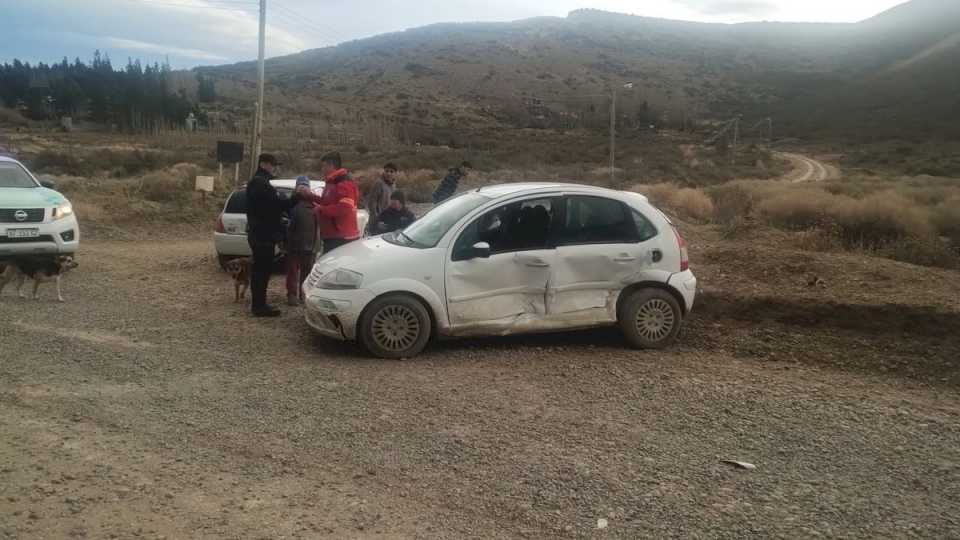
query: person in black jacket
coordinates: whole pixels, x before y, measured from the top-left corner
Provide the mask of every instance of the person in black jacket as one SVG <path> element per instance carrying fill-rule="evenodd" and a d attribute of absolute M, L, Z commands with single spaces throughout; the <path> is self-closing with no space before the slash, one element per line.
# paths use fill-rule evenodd
<path fill-rule="evenodd" d="M 280 311 L 267 305 L 266 294 L 274 263 L 276 244 L 284 239 L 283 215 L 295 204 L 299 197 L 295 195 L 289 199 L 282 197 L 270 183 L 279 165 L 275 156 L 266 153 L 260 155 L 258 169 L 246 187 L 248 240 L 252 253 L 253 262 L 251 276 L 252 314 L 258 317 L 275 317 L 280 315 Z"/>
<path fill-rule="evenodd" d="M 403 192 L 398 190 L 393 192 L 390 197 L 390 204 L 376 219 L 372 228 L 372 234 L 382 234 L 404 229 L 416 220 L 415 215 L 405 207 L 405 196 Z"/>
<path fill-rule="evenodd" d="M 462 178 L 468 177 L 472 167 L 468 161 L 463 161 L 458 168 L 451 168 L 438 186 L 432 196 L 433 204 L 438 204 L 444 201 L 454 195 Z"/>

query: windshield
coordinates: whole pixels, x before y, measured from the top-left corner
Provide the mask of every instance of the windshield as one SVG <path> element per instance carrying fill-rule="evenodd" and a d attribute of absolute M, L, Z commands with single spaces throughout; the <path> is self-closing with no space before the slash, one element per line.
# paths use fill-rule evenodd
<path fill-rule="evenodd" d="M 0 188 L 34 188 L 38 187 L 32 178 L 23 167 L 16 163 L 10 162 L 0 162 Z"/>
<path fill-rule="evenodd" d="M 435 247 L 442 237 L 458 222 L 467 214 L 481 205 L 490 201 L 489 197 L 476 192 L 469 192 L 447 200 L 434 208 L 421 218 L 402 231 L 384 236 L 384 240 L 401 245 L 420 248 L 430 248 Z"/>

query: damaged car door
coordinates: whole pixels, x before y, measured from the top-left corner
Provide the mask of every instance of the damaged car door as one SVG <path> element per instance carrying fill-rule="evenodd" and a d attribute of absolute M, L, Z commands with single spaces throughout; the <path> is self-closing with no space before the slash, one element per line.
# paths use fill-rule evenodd
<path fill-rule="evenodd" d="M 460 232 L 450 252 L 446 267 L 446 292 L 451 331 L 455 334 L 486 333 L 506 334 L 534 329 L 546 314 L 546 293 L 557 252 L 551 241 L 551 231 L 554 225 L 554 214 L 558 198 L 546 197 L 513 202 L 491 209 L 475 219 Z"/>
<path fill-rule="evenodd" d="M 621 201 L 605 197 L 571 195 L 566 198 L 566 210 L 557 231 L 557 257 L 548 297 L 548 311 L 553 322 L 565 322 L 570 326 L 589 326 L 617 321 L 616 305 L 619 294 L 627 285 L 647 280 L 651 270 L 663 256 L 655 226 L 640 213 Z"/>

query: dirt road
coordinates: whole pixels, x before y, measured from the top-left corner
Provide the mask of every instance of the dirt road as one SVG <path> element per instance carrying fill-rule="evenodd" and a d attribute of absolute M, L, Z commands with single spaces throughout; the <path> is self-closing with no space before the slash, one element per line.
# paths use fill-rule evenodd
<path fill-rule="evenodd" d="M 795 169 L 787 174 L 785 179 L 794 182 L 817 182 L 824 181 L 838 177 L 839 173 L 835 167 L 801 154 L 781 152 L 776 154 L 784 159 L 789 160 Z"/>
<path fill-rule="evenodd" d="M 65 281 L 66 305 L 54 303 L 48 289 L 39 302 L 0 297 L 0 538 L 172 538 L 563 537 L 957 537 L 960 533 L 960 381 L 958 373 L 960 314 L 955 274 L 839 255 L 770 253 L 761 239 L 741 246 L 693 228 L 687 236 L 705 292 L 679 346 L 661 353 L 628 351 L 615 332 L 601 331 L 541 337 L 462 341 L 434 345 L 420 358 L 396 363 L 362 357 L 354 347 L 315 339 L 295 311 L 273 321 L 255 320 L 233 302 L 231 285 L 215 267 L 205 235 L 161 242 L 87 242 L 79 270 Z M 829 288 L 808 288 L 803 281 L 810 271 L 824 277 Z M 754 471 L 738 470 L 720 462 L 728 458 L 757 464 Z M 280 278 L 271 294 L 281 300 Z"/>

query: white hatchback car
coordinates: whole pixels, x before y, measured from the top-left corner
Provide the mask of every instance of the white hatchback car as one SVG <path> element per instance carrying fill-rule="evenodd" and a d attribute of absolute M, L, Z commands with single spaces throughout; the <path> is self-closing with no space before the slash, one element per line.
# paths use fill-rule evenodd
<path fill-rule="evenodd" d="M 217 221 L 214 233 L 214 244 L 220 265 L 225 266 L 228 261 L 235 258 L 251 256 L 251 252 L 247 239 L 247 214 L 246 193 L 244 189 L 235 191 L 229 196 Z M 270 182 L 282 196 L 289 197 L 294 191 L 296 179 L 275 179 Z M 357 214 L 358 230 L 365 231 L 370 216 L 366 210 L 360 209 Z M 326 182 L 311 180 L 311 190 L 318 195 L 322 194 Z"/>
<path fill-rule="evenodd" d="M 351 243 L 319 258 L 305 285 L 307 323 L 320 334 L 342 340 L 356 340 L 373 355 L 386 358 L 411 357 L 421 352 L 432 336 L 446 337 L 492 335 L 565 330 L 618 324 L 633 347 L 662 348 L 674 340 L 693 305 L 697 282 L 690 269 L 684 239 L 669 219 L 639 194 L 580 185 L 541 183 L 495 185 L 470 191 L 442 203 L 405 230 Z"/>

